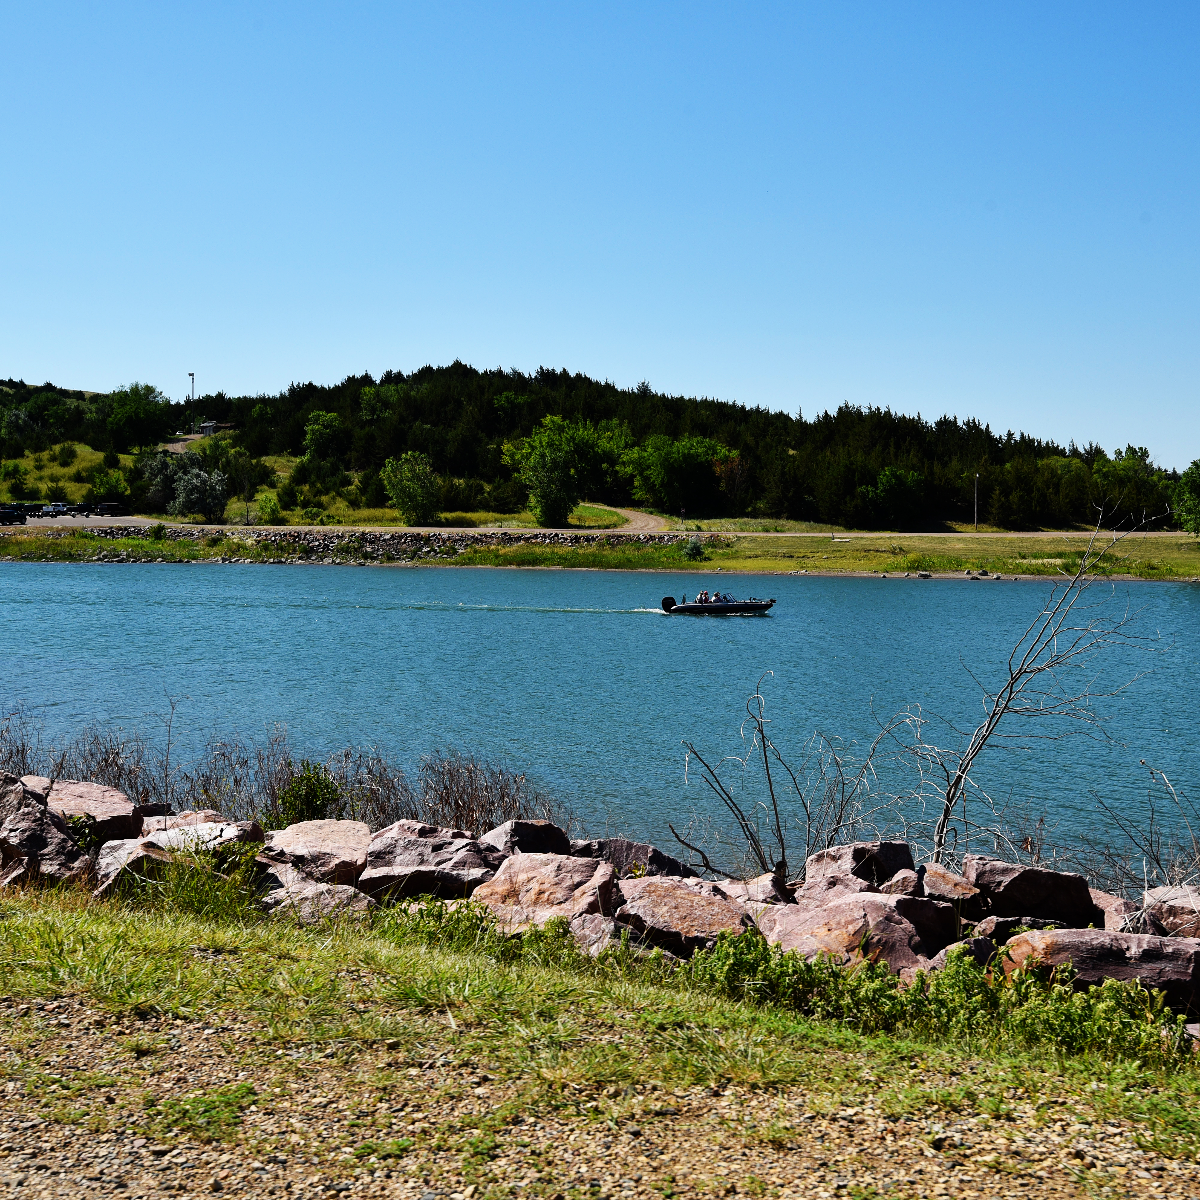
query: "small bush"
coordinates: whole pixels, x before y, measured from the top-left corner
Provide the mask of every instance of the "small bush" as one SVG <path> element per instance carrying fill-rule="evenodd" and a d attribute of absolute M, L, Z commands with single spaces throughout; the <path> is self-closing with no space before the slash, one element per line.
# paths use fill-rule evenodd
<path fill-rule="evenodd" d="M 284 520 L 279 503 L 274 495 L 267 493 L 258 499 L 256 506 L 259 520 L 265 524 L 276 525 L 284 524 Z"/>
<path fill-rule="evenodd" d="M 118 454 L 115 450 L 109 449 L 103 454 L 102 465 L 106 471 L 117 470 L 120 465 L 120 459 Z"/>
<path fill-rule="evenodd" d="M 305 821 L 327 819 L 335 814 L 339 800 L 338 785 L 323 765 L 302 760 L 299 771 L 279 796 L 279 815 L 284 825 Z"/>
<path fill-rule="evenodd" d="M 68 442 L 61 445 L 58 449 L 56 460 L 59 466 L 65 468 L 70 466 L 77 459 L 77 451 L 74 444 Z"/>
<path fill-rule="evenodd" d="M 153 541 L 160 541 L 165 539 L 166 535 L 166 527 L 162 522 L 149 526 L 146 531 L 146 536 Z"/>
<path fill-rule="evenodd" d="M 701 561 L 706 558 L 704 546 L 700 537 L 693 535 L 689 540 L 682 552 L 684 558 L 690 561 Z"/>

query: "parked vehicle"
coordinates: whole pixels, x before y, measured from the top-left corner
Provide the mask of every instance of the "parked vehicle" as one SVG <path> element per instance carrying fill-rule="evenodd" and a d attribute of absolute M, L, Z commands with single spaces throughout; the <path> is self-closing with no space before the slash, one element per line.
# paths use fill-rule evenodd
<path fill-rule="evenodd" d="M 40 513 L 41 517 L 54 518 L 66 515 L 66 506 L 61 501 L 42 506 Z"/>
<path fill-rule="evenodd" d="M 93 510 L 93 515 L 100 517 L 107 517 L 124 516 L 128 515 L 128 511 L 124 505 L 114 502 L 104 502 L 95 506 Z"/>
<path fill-rule="evenodd" d="M 26 517 L 24 511 L 15 507 L 5 506 L 0 506 L 0 525 L 22 525 L 26 524 Z"/>

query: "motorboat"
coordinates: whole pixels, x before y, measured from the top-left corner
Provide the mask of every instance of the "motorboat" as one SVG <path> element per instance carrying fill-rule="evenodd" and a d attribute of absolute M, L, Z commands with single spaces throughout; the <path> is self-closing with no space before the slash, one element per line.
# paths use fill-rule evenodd
<path fill-rule="evenodd" d="M 685 602 L 677 603 L 673 597 L 668 596 L 663 598 L 661 603 L 663 611 L 668 614 L 707 616 L 738 615 L 759 615 L 767 613 L 775 603 L 775 599 L 762 599 L 750 598 L 745 600 L 717 601 L 702 603 Z"/>

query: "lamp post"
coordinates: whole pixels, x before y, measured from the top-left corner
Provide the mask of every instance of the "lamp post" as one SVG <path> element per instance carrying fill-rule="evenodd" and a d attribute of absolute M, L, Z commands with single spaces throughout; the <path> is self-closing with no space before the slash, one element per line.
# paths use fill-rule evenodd
<path fill-rule="evenodd" d="M 194 372 L 188 372 L 191 383 L 191 400 L 194 406 L 195 393 L 194 390 Z M 193 434 L 195 431 L 195 414 L 193 410 Z"/>
<path fill-rule="evenodd" d="M 974 507 L 975 511 L 974 516 L 974 528 L 976 533 L 978 530 L 978 486 L 979 474 L 978 471 L 975 475 L 975 482 Z"/>

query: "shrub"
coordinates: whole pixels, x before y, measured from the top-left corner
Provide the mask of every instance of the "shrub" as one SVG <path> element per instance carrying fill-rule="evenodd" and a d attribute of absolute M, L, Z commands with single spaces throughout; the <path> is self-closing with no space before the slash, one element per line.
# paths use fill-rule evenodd
<path fill-rule="evenodd" d="M 58 450 L 56 460 L 59 466 L 64 468 L 68 467 L 75 462 L 77 455 L 77 450 L 74 444 L 68 442 L 61 445 Z"/>
<path fill-rule="evenodd" d="M 282 483 L 277 490 L 276 497 L 281 508 L 288 510 L 297 508 L 297 491 L 295 485 L 290 478 Z"/>
<path fill-rule="evenodd" d="M 63 503 L 68 500 L 68 493 L 64 486 L 59 481 L 54 481 L 48 485 L 45 491 L 45 497 L 46 501 Z"/>
<path fill-rule="evenodd" d="M 114 449 L 109 449 L 103 454 L 102 465 L 103 469 L 108 470 L 115 470 L 119 468 L 120 464 L 120 459 L 118 454 Z"/>
<path fill-rule="evenodd" d="M 284 826 L 304 821 L 328 819 L 337 810 L 339 798 L 338 785 L 323 765 L 311 763 L 306 759 L 301 762 L 299 771 L 281 793 L 279 799 L 279 816 Z"/>
<path fill-rule="evenodd" d="M 258 499 L 257 504 L 258 519 L 266 524 L 275 525 L 284 524 L 284 519 L 278 501 L 274 495 L 267 493 Z"/>
<path fill-rule="evenodd" d="M 687 543 L 682 552 L 684 558 L 693 561 L 699 561 L 704 560 L 706 556 L 703 543 L 700 537 L 693 535 Z"/>
<path fill-rule="evenodd" d="M 388 458 L 380 474 L 383 485 L 395 507 L 408 525 L 428 525 L 436 515 L 441 498 L 441 485 L 428 457 L 418 452 L 407 452 L 398 459 Z"/>
<path fill-rule="evenodd" d="M 846 970 L 823 958 L 813 962 L 771 946 L 755 932 L 737 936 L 722 933 L 711 950 L 698 952 L 682 970 L 694 986 L 736 999 L 773 1004 L 817 1018 L 845 1023 L 865 1033 L 897 1033 L 977 1045 L 1053 1049 L 1055 1053 L 1141 1060 L 1167 1067 L 1190 1061 L 1191 1047 L 1184 1017 L 1171 1014 L 1161 993 L 1148 991 L 1139 984 L 1107 980 L 1101 986 L 1076 993 L 1069 970 L 988 971 L 959 950 L 951 954 L 946 968 L 904 987 L 885 965 L 864 963 Z"/>
<path fill-rule="evenodd" d="M 120 501 L 129 494 L 129 488 L 124 476 L 120 470 L 114 468 L 97 471 L 94 475 L 87 497 L 92 501 Z"/>
<path fill-rule="evenodd" d="M 164 524 L 160 522 L 148 527 L 146 531 L 147 536 L 150 540 L 157 541 L 163 540 L 166 536 L 166 528 Z"/>

